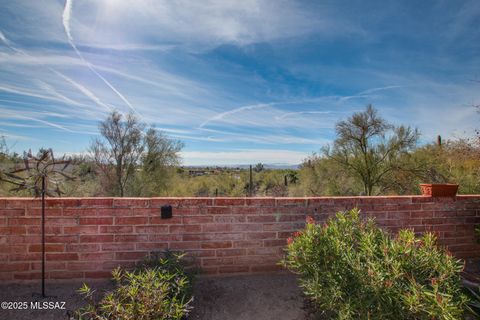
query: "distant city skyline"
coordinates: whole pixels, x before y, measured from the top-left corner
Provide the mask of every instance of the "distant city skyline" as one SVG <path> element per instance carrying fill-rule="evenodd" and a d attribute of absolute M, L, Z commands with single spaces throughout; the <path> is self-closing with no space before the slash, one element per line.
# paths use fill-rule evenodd
<path fill-rule="evenodd" d="M 74 0 L 12 1 L 0 0 L 0 132 L 14 152 L 51 146 L 57 154 L 85 153 L 91 140 L 99 134 L 97 124 L 112 110 L 135 113 L 141 120 L 184 142 L 183 165 L 240 165 L 261 163 L 294 165 L 334 140 L 334 124 L 371 103 L 389 122 L 414 126 L 421 130 L 421 143 L 434 141 L 439 133 L 444 139 L 471 136 L 479 122 L 480 117 L 473 105 L 480 104 L 480 1 L 260 1 L 154 1 Z"/>

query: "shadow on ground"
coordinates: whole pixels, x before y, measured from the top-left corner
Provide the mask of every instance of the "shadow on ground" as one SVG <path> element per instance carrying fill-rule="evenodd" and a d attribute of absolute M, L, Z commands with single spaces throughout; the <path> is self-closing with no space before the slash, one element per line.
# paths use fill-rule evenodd
<path fill-rule="evenodd" d="M 268 275 L 256 275 L 227 277 L 205 278 L 197 279 L 194 288 L 195 295 L 194 308 L 188 320 L 301 320 L 310 319 L 310 315 L 305 307 L 303 296 L 298 286 L 295 276 L 284 274 L 270 274 Z"/>
<path fill-rule="evenodd" d="M 195 281 L 194 290 L 194 308 L 187 320 L 302 320 L 313 319 L 305 305 L 304 299 L 294 276 L 286 274 L 267 274 L 263 275 L 250 275 L 242 276 L 199 278 Z M 47 299 L 39 298 L 40 286 L 38 282 L 17 284 L 0 284 L 0 302 L 26 302 L 28 306 L 27 310 L 0 309 L 0 319 L 29 320 L 27 319 L 45 320 L 68 319 L 72 312 L 85 304 L 81 297 L 76 291 L 83 283 L 76 281 L 67 281 L 63 282 L 47 282 Z M 65 303 L 65 309 L 44 310 L 32 309 L 30 304 L 37 301 L 42 302 Z M 89 282 L 90 285 L 99 292 L 112 288 L 112 282 L 108 281 Z"/>

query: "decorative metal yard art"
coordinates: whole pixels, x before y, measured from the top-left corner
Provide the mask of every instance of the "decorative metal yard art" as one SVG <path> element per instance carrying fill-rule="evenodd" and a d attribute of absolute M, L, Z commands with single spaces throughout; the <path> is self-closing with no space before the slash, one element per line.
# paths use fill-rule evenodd
<path fill-rule="evenodd" d="M 42 203 L 41 229 L 42 235 L 42 297 L 46 297 L 45 292 L 45 196 L 49 196 L 53 197 L 56 195 L 61 196 L 63 193 L 60 188 L 60 183 L 65 180 L 74 180 L 74 178 L 64 172 L 66 168 L 70 165 L 72 159 L 65 159 L 65 155 L 62 159 L 55 159 L 52 149 L 41 150 L 37 156 L 32 155 L 31 150 L 28 153 L 24 152 L 23 164 L 22 168 L 17 168 L 9 172 L 0 172 L 0 180 L 13 184 L 15 186 L 11 191 L 19 192 L 22 191 L 30 191 L 36 197 L 41 197 Z"/>

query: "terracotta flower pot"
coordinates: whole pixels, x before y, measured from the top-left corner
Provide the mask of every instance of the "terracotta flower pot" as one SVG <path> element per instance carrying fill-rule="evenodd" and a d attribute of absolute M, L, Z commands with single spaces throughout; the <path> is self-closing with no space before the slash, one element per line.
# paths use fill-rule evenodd
<path fill-rule="evenodd" d="M 456 196 L 458 189 L 459 185 L 457 184 L 420 184 L 421 191 L 423 196 L 440 197 L 452 197 Z"/>

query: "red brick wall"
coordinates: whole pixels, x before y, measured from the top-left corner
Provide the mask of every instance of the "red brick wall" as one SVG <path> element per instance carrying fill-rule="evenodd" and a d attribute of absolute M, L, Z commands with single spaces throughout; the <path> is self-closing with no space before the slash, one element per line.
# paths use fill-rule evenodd
<path fill-rule="evenodd" d="M 475 241 L 474 224 L 480 224 L 480 195 L 451 198 L 435 198 L 416 196 L 390 197 L 332 197 L 310 198 L 68 198 L 47 200 L 46 242 L 47 278 L 53 279 L 92 278 L 109 277 L 111 269 L 119 265 L 130 266 L 150 252 L 166 249 L 188 251 L 192 261 L 206 272 L 216 274 L 272 271 L 279 268 L 276 264 L 281 257 L 287 237 L 294 231 L 304 226 L 305 217 L 309 215 L 322 222 L 338 211 L 359 207 L 365 216 L 375 217 L 380 225 L 394 232 L 402 228 L 413 228 L 419 232 L 427 230 L 437 232 L 442 243 L 457 256 L 468 260 L 480 258 L 480 245 Z M 13 280 L 36 279 L 40 277 L 41 267 L 40 224 L 41 204 L 39 200 L 23 198 L 0 198 L 0 280 Z M 173 205 L 173 218 L 165 220 L 160 219 L 160 207 L 166 204 Z"/>

